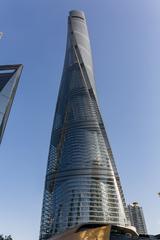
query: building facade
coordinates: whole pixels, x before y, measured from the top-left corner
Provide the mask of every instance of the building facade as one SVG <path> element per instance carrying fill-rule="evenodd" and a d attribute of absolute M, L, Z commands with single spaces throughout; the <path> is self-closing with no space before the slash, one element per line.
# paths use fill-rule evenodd
<path fill-rule="evenodd" d="M 73 228 L 68 230 L 61 234 L 56 235 L 50 238 L 49 240 L 97 240 L 158 240 L 160 239 L 160 235 L 138 235 L 134 230 L 130 228 L 126 228 L 118 226 L 107 224 L 106 225 L 102 224 L 86 224 L 82 225 L 79 225 Z"/>
<path fill-rule="evenodd" d="M 1 143 L 4 132 L 7 122 L 11 108 L 16 92 L 23 66 L 20 64 L 18 65 L 6 65 L 0 66 L 0 143 Z"/>
<path fill-rule="evenodd" d="M 75 227 L 64 232 L 64 233 L 56 235 L 50 238 L 49 240 L 147 240 L 145 239 L 141 239 L 139 238 L 137 233 L 132 229 L 124 227 L 117 226 L 109 224 L 83 224 Z M 155 240 L 157 239 L 153 239 L 151 240 Z"/>
<path fill-rule="evenodd" d="M 126 207 L 125 201 L 118 173 L 108 139 L 99 109 L 96 91 L 93 69 L 90 44 L 85 16 L 83 12 L 77 11 L 71 11 L 68 18 L 68 31 L 66 51 L 64 66 L 56 108 L 51 138 L 46 177 L 43 201 L 40 234 L 40 239 L 42 240 L 82 223 L 109 223 L 122 226 L 127 226 Z"/>
<path fill-rule="evenodd" d="M 145 221 L 142 206 L 141 208 L 137 202 L 133 202 L 133 204 L 128 205 L 129 214 L 132 227 L 133 226 L 134 226 L 139 234 L 147 234 L 147 230 Z"/>

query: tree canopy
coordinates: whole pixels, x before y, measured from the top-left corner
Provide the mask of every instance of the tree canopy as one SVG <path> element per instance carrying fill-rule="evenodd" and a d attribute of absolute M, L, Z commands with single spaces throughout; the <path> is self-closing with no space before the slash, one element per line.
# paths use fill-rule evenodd
<path fill-rule="evenodd" d="M 13 240 L 11 236 L 11 235 L 6 236 L 0 235 L 0 240 Z"/>

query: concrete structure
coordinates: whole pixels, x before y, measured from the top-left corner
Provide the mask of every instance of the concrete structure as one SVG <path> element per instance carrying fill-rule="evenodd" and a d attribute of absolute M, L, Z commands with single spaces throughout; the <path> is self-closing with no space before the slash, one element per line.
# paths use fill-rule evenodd
<path fill-rule="evenodd" d="M 160 235 L 139 235 L 131 228 L 130 227 L 126 228 L 109 224 L 82 224 L 67 230 L 63 233 L 62 234 L 58 234 L 50 238 L 49 240 L 158 240 L 160 239 Z"/>
<path fill-rule="evenodd" d="M 89 223 L 91 224 L 83 224 L 65 231 L 64 233 L 60 234 L 58 234 L 50 238 L 49 240 L 134 240 L 140 240 L 138 237 L 138 235 L 133 229 L 117 226 L 109 224 L 93 224 Z"/>
<path fill-rule="evenodd" d="M 122 226 L 128 226 L 126 214 L 126 206 L 120 180 L 111 149 L 105 129 L 101 116 L 98 104 L 93 69 L 89 37 L 84 13 L 79 11 L 71 11 L 68 18 L 68 32 L 66 52 L 64 68 L 56 108 L 51 138 L 48 161 L 46 177 L 41 221 L 40 238 L 42 240 L 46 239 L 58 233 L 62 233 L 67 229 L 83 223 L 109 223 Z"/>
<path fill-rule="evenodd" d="M 147 230 L 145 221 L 143 213 L 142 207 L 139 206 L 137 202 L 133 202 L 133 204 L 128 205 L 129 215 L 130 217 L 131 225 L 133 225 L 136 229 L 139 234 L 147 234 Z"/>
<path fill-rule="evenodd" d="M 1 143 L 4 132 L 7 122 L 11 108 L 14 98 L 17 88 L 19 80 L 23 66 L 21 65 L 2 65 L 4 66 L 0 66 L 0 143 Z"/>

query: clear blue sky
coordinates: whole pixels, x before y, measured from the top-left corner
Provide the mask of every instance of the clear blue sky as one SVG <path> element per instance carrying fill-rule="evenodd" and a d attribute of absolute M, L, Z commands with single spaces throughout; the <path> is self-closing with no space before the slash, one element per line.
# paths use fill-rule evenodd
<path fill-rule="evenodd" d="M 61 77 L 66 43 L 67 19 L 68 11 L 72 9 L 84 10 L 87 18 L 92 48 L 97 89 L 101 111 L 108 133 L 120 175 L 127 202 L 138 201 L 143 207 L 149 233 L 160 233 L 160 200 L 156 194 L 160 189 L 160 65 L 160 0 L 29 0 L 25 1 L 19 0 L 1 0 L 0 7 L 0 31 L 4 31 L 4 36 L 0 43 L 0 64 L 24 63 L 24 68 L 0 150 L 0 233 L 7 234 L 12 234 L 15 240 L 38 240 L 44 181 L 52 124 L 57 95 Z"/>

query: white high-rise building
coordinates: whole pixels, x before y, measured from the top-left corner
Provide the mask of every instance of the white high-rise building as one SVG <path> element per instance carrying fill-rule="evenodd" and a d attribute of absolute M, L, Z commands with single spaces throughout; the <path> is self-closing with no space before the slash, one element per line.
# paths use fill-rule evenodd
<path fill-rule="evenodd" d="M 141 208 L 137 202 L 133 202 L 132 204 L 128 205 L 128 210 L 130 218 L 131 224 L 133 226 L 134 226 L 139 234 L 147 234 L 147 230 L 145 221 L 142 206 Z"/>

